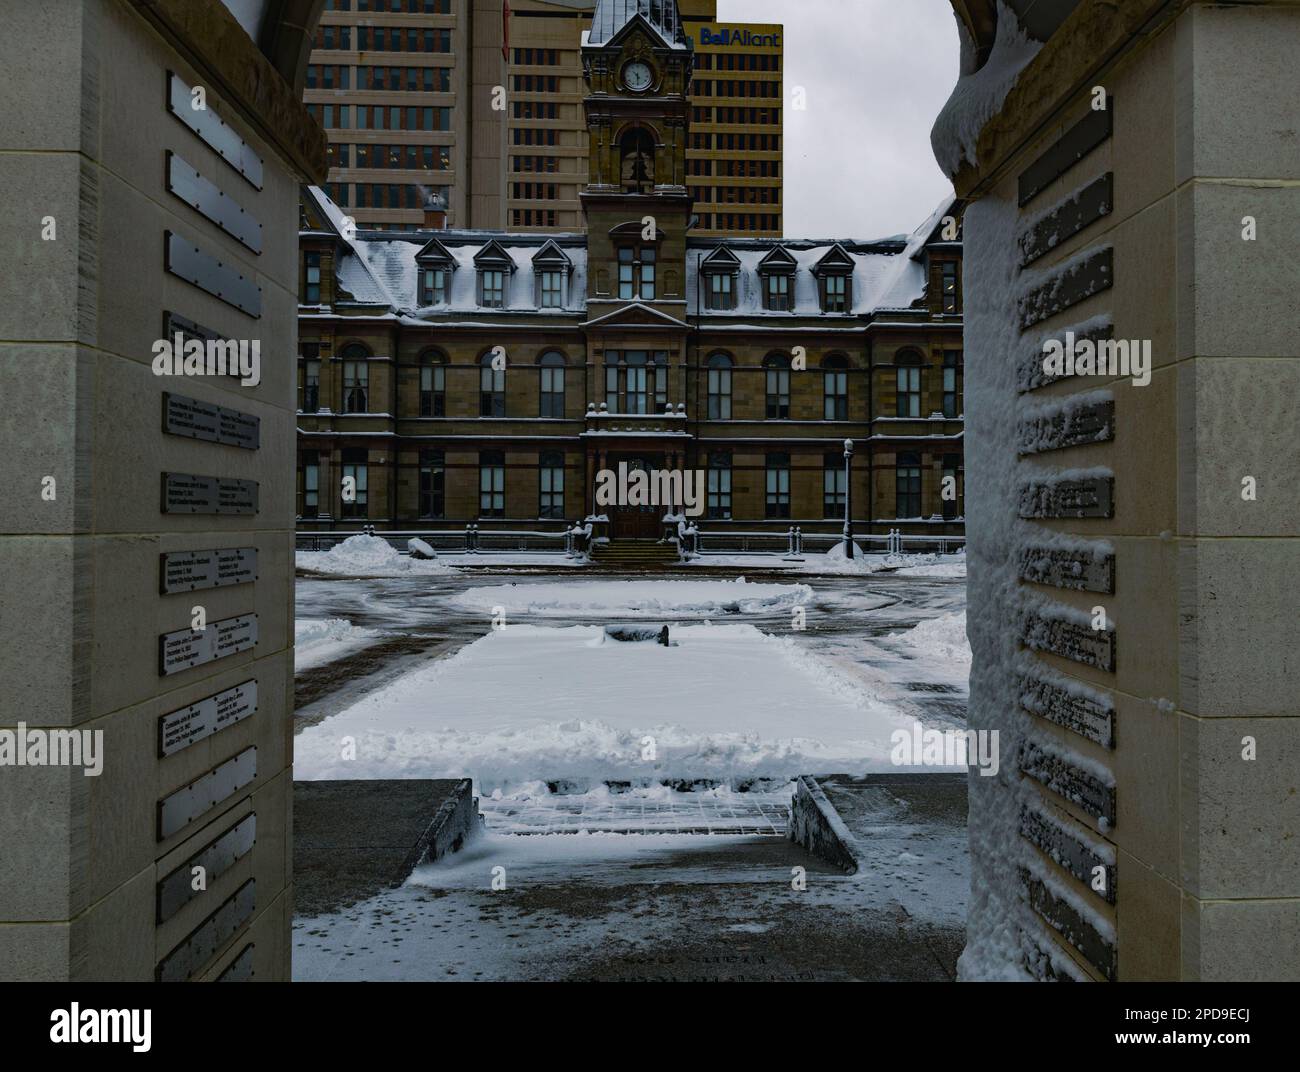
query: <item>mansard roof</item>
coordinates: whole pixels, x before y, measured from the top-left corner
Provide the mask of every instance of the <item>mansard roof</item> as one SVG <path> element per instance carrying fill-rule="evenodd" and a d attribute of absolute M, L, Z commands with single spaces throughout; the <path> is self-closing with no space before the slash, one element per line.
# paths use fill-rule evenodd
<path fill-rule="evenodd" d="M 631 24 L 639 22 L 666 45 L 673 48 L 690 48 L 690 43 L 686 37 L 676 0 L 597 0 L 590 29 L 586 36 L 587 45 L 603 45 L 613 43 Z"/>

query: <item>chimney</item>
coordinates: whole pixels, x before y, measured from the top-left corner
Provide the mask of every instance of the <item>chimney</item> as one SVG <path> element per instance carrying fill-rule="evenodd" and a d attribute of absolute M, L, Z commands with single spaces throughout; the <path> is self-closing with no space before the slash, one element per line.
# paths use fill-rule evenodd
<path fill-rule="evenodd" d="M 441 196 L 437 193 L 431 193 L 426 199 L 423 207 L 424 221 L 423 226 L 425 230 L 442 230 L 447 228 L 447 212 L 445 204 Z"/>

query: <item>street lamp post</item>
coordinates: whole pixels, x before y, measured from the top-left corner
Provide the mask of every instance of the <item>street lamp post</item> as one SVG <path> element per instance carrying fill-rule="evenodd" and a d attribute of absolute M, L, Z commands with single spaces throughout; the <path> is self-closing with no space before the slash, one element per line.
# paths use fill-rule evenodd
<path fill-rule="evenodd" d="M 851 560 L 854 556 L 854 549 L 851 510 L 851 470 L 854 445 L 852 439 L 845 439 L 844 444 L 845 472 L 845 509 L 843 531 L 843 537 L 845 545 L 845 557 Z"/>

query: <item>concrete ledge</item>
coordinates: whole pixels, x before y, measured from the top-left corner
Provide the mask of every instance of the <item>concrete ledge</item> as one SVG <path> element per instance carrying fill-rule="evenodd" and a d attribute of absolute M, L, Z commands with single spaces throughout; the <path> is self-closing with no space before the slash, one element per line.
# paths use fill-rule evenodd
<path fill-rule="evenodd" d="M 313 915 L 333 911 L 402 884 L 419 863 L 436 860 L 460 848 L 481 822 L 469 779 L 449 780 L 369 780 L 299 781 L 294 783 L 293 853 L 296 915 Z"/>
<path fill-rule="evenodd" d="M 842 869 L 848 874 L 855 874 L 859 868 L 860 855 L 855 839 L 814 777 L 805 775 L 798 778 L 791 808 L 788 837 L 818 857 Z"/>

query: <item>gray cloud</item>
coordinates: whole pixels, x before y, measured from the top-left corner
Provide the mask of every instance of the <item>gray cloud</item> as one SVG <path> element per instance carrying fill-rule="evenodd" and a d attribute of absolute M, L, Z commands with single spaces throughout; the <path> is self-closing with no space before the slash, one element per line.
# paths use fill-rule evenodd
<path fill-rule="evenodd" d="M 719 0 L 719 21 L 731 23 L 783 23 L 785 71 L 785 230 L 786 236 L 874 238 L 914 230 L 953 189 L 934 161 L 929 139 L 930 127 L 958 78 L 958 33 L 949 0 L 775 0 Z M 791 88 L 805 87 L 808 108 L 798 112 L 789 107 Z"/>

